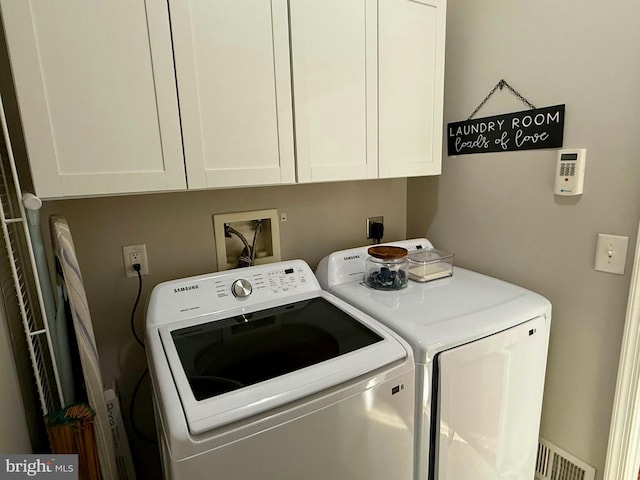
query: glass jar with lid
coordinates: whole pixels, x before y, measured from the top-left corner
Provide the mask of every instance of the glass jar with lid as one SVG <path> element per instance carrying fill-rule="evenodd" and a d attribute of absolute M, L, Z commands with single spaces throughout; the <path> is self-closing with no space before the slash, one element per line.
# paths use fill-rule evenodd
<path fill-rule="evenodd" d="M 368 249 L 369 256 L 366 261 L 365 274 L 365 284 L 373 288 L 380 290 L 398 290 L 406 287 L 408 283 L 408 268 L 407 251 L 405 248 L 393 246 L 375 246 Z"/>

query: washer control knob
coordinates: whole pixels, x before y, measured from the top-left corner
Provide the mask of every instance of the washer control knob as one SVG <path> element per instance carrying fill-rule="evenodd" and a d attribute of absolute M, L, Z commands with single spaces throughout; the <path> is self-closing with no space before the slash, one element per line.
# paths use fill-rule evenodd
<path fill-rule="evenodd" d="M 238 279 L 233 282 L 231 288 L 233 295 L 237 298 L 245 298 L 249 296 L 252 292 L 252 285 L 248 280 L 244 279 Z"/>

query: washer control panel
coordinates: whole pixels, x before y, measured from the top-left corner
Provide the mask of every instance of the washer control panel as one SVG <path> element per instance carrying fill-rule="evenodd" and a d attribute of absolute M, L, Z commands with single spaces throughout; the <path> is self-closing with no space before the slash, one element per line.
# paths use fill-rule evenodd
<path fill-rule="evenodd" d="M 297 270 L 293 267 L 278 269 L 267 272 L 267 278 L 268 288 L 275 293 L 292 291 L 308 282 L 302 269 Z"/>
<path fill-rule="evenodd" d="M 249 296 L 252 292 L 252 285 L 248 280 L 244 279 L 238 279 L 233 282 L 231 286 L 231 290 L 234 296 L 238 298 L 244 298 Z"/>
<path fill-rule="evenodd" d="M 217 298 L 223 298 L 229 296 L 229 292 L 237 299 L 245 299 L 250 296 L 254 292 L 258 294 L 285 295 L 294 292 L 308 283 L 308 273 L 302 268 L 297 268 L 293 267 L 268 269 L 264 271 L 247 271 L 243 277 L 235 279 L 222 277 L 214 281 Z M 237 271 L 237 274 L 245 273 L 243 269 Z"/>
<path fill-rule="evenodd" d="M 283 303 L 287 301 L 286 297 L 298 294 L 322 290 L 309 266 L 301 260 L 295 260 L 226 271 L 162 283 L 154 289 L 150 301 L 149 308 L 154 310 L 155 324 L 230 310 L 236 308 L 243 308 L 263 302 L 281 299 Z M 152 318 L 149 311 L 148 317 Z"/>

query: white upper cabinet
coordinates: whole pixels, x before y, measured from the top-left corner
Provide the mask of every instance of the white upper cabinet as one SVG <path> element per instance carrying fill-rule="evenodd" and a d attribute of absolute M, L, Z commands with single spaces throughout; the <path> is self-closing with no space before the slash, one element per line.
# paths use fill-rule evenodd
<path fill-rule="evenodd" d="M 159 191 L 185 188 L 184 168 L 167 6 L 161 0 L 135 1 L 116 0 L 102 1 L 70 0 L 65 1 L 1 0 L 1 7 L 22 122 L 36 193 L 44 198 L 106 194 L 136 191 Z"/>
<path fill-rule="evenodd" d="M 296 156 L 299 182 L 377 178 L 377 173 L 376 54 L 376 2 L 368 0 L 298 0 L 290 2 L 292 66 L 296 136 Z"/>
<path fill-rule="evenodd" d="M 439 174 L 441 169 L 443 80 L 446 0 L 106 0 L 0 0 L 1 10 L 32 176 L 37 196 L 52 198 L 190 189 L 366 179 Z"/>
<path fill-rule="evenodd" d="M 379 85 L 379 178 L 441 174 L 443 118 L 443 102 L 446 0 L 379 0 L 379 48 L 378 57 Z"/>
<path fill-rule="evenodd" d="M 186 163 L 188 188 L 224 187 L 289 183 L 295 182 L 287 1 L 218 0 L 214 1 L 169 0 Z"/>
<path fill-rule="evenodd" d="M 441 169 L 443 84 L 446 0 L 297 0 L 290 3 L 292 64 L 298 181 L 303 182 L 398 177 L 439 174 Z"/>

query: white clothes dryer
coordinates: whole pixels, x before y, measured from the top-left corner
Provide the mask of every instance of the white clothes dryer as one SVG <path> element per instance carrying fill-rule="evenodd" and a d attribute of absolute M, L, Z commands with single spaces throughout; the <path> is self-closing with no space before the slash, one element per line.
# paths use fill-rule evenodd
<path fill-rule="evenodd" d="M 364 275 L 368 246 L 332 253 L 320 262 L 315 274 L 323 287 L 401 334 L 412 346 L 416 363 L 416 419 L 415 480 L 531 480 L 534 476 L 551 316 L 551 304 L 543 297 L 526 289 L 455 266 L 451 277 L 424 283 L 410 281 L 405 289 L 390 291 L 375 290 L 365 285 Z M 432 249 L 432 244 L 426 238 L 389 243 L 409 250 Z"/>
<path fill-rule="evenodd" d="M 217 478 L 228 480 L 339 479 L 343 480 L 412 479 L 413 466 L 414 364 L 411 347 L 396 333 L 321 288 L 308 265 L 299 260 L 226 271 L 162 283 L 153 289 L 147 314 L 146 343 L 160 448 L 165 479 L 194 480 Z"/>

